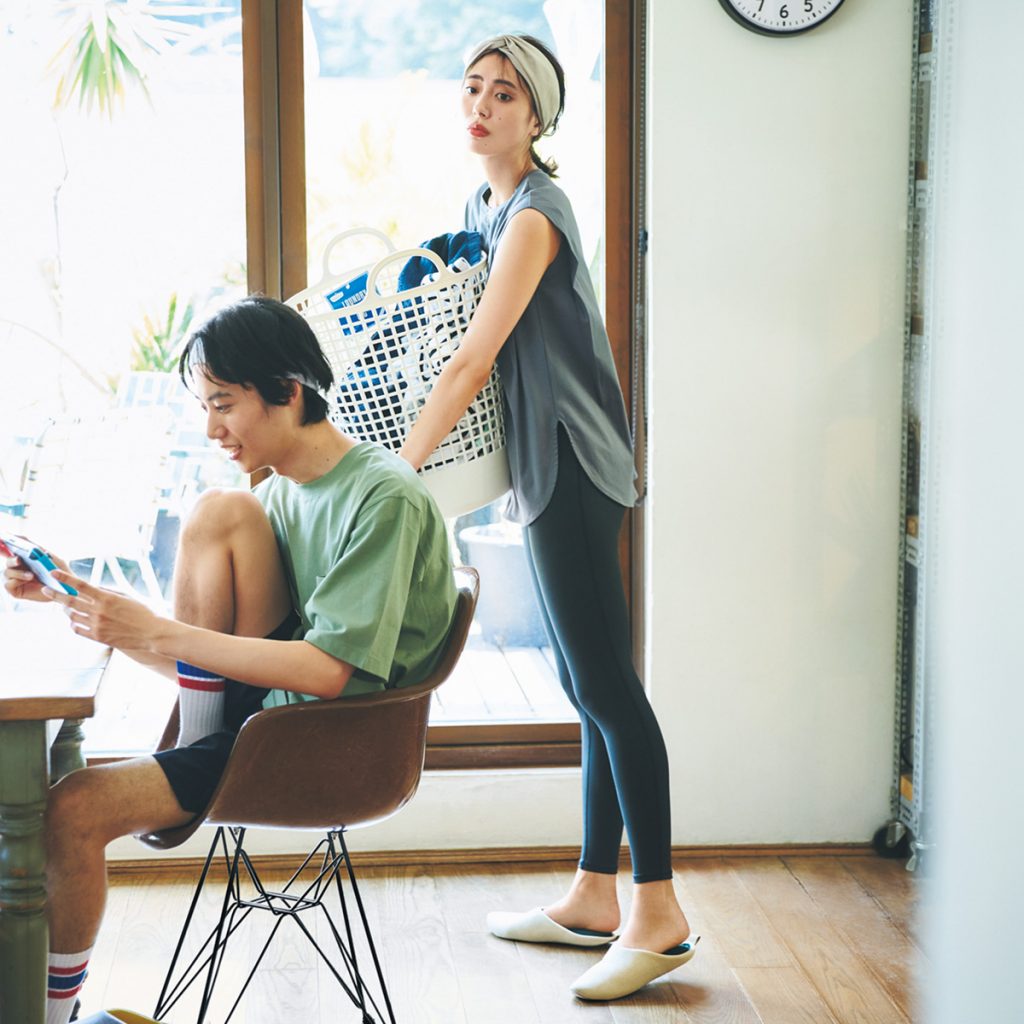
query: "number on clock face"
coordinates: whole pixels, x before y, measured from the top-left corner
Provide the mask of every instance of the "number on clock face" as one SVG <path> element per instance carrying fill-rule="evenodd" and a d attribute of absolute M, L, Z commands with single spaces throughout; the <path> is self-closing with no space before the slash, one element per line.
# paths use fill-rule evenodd
<path fill-rule="evenodd" d="M 767 34 L 793 34 L 805 31 L 820 24 L 834 13 L 844 0 L 719 0 L 723 7 L 739 22 L 752 30 Z"/>

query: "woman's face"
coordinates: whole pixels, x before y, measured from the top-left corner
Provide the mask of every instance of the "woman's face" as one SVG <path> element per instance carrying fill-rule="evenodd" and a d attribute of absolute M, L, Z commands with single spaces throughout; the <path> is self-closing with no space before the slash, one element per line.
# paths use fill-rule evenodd
<path fill-rule="evenodd" d="M 467 70 L 463 84 L 462 109 L 471 152 L 485 157 L 506 156 L 519 160 L 528 152 L 540 129 L 530 95 L 511 63 L 499 53 L 491 53 L 484 56 Z"/>

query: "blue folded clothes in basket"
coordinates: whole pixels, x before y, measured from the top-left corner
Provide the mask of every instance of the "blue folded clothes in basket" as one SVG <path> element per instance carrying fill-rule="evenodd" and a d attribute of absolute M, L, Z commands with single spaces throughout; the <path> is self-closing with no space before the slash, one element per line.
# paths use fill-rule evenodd
<path fill-rule="evenodd" d="M 482 237 L 478 232 L 461 231 L 454 233 L 446 233 L 423 242 L 419 247 L 436 253 L 446 265 L 451 266 L 461 259 L 465 261 L 465 266 L 473 266 L 480 260 L 482 253 Z M 324 296 L 333 309 L 342 310 L 365 301 L 369 273 L 363 272 Z M 436 272 L 436 266 L 426 257 L 412 257 L 407 261 L 398 278 L 397 288 L 399 292 L 418 287 L 428 275 Z M 358 318 L 343 325 L 343 334 L 350 335 L 364 330 L 364 322 Z M 363 315 L 366 322 L 373 321 L 374 314 L 368 312 Z"/>
<path fill-rule="evenodd" d="M 465 267 L 473 266 L 480 261 L 482 253 L 482 236 L 477 232 L 462 231 L 443 234 L 422 243 L 419 247 L 434 252 L 449 268 L 461 259 L 465 261 Z M 398 278 L 398 291 L 403 291 L 419 286 L 428 275 L 436 273 L 436 266 L 426 257 L 412 257 L 406 263 Z"/>

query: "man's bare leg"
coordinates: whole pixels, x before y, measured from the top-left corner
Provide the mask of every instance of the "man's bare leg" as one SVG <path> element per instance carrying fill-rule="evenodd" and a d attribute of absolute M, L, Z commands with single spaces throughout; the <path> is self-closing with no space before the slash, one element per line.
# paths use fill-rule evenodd
<path fill-rule="evenodd" d="M 106 899 L 105 846 L 118 837 L 182 825 L 194 816 L 180 807 L 164 773 L 153 758 L 145 757 L 113 765 L 98 766 L 71 773 L 51 790 L 46 822 L 48 860 L 47 873 L 50 909 L 50 949 L 56 952 L 73 952 L 91 947 L 98 931 Z M 292 605 L 274 534 L 261 504 L 246 491 L 213 491 L 203 493 L 181 534 L 174 585 L 176 618 L 194 625 L 245 636 L 266 636 L 284 620 Z"/>
<path fill-rule="evenodd" d="M 175 576 L 175 614 L 179 621 L 224 633 L 258 637 L 269 635 L 287 615 L 290 600 L 273 531 L 260 503 L 252 494 L 242 491 L 213 491 L 203 494 L 184 528 Z M 224 717 L 227 684 L 224 677 L 182 653 L 176 660 L 175 676 L 179 686 L 179 727 L 177 746 L 186 746 L 221 729 Z"/>
<path fill-rule="evenodd" d="M 105 904 L 107 887 L 105 853 L 106 844 L 122 836 L 183 825 L 195 816 L 180 807 L 164 773 L 153 758 L 145 757 L 119 763 L 86 768 L 72 773 L 56 784 L 50 792 L 46 816 L 48 898 L 50 906 L 50 948 L 56 952 L 73 952 L 90 948 L 96 939 Z"/>
<path fill-rule="evenodd" d="M 289 590 L 273 530 L 258 499 L 247 491 L 208 491 L 202 495 L 183 529 L 176 564 L 174 583 L 175 618 L 188 624 L 239 636 L 264 637 L 281 624 L 291 609 Z"/>

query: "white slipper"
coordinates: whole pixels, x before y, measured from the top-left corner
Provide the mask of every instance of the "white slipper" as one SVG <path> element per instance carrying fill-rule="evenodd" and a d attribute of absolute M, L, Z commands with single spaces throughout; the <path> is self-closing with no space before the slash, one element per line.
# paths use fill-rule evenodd
<path fill-rule="evenodd" d="M 616 933 L 598 932 L 585 929 L 572 929 L 564 927 L 553 920 L 539 907 L 523 913 L 509 912 L 489 912 L 486 919 L 488 930 L 497 937 L 517 941 L 541 943 L 553 943 L 585 947 L 594 947 L 608 944 L 617 937 Z"/>
<path fill-rule="evenodd" d="M 612 1000 L 634 993 L 648 983 L 686 963 L 694 956 L 700 936 L 686 941 L 672 950 L 660 954 L 649 951 L 613 945 L 599 962 L 585 972 L 571 987 L 572 992 L 581 999 L 598 1000 Z"/>

